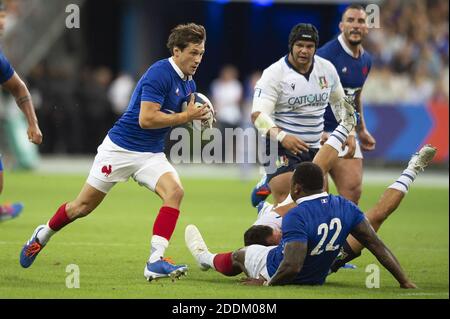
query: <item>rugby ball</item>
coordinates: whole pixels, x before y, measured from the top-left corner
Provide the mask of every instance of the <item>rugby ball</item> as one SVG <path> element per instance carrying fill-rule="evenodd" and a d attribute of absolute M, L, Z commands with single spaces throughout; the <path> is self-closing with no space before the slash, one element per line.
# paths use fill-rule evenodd
<path fill-rule="evenodd" d="M 208 119 L 204 120 L 195 120 L 187 124 L 197 130 L 203 130 L 207 128 L 212 128 L 212 127 L 214 120 L 214 109 L 212 104 L 210 100 L 203 94 L 198 92 L 195 92 L 193 93 L 195 97 L 194 102 L 196 107 L 200 107 L 204 105 L 206 103 L 209 110 L 209 115 Z M 182 111 L 185 111 L 190 100 L 191 96 L 187 96 L 187 101 L 183 102 L 182 107 Z"/>

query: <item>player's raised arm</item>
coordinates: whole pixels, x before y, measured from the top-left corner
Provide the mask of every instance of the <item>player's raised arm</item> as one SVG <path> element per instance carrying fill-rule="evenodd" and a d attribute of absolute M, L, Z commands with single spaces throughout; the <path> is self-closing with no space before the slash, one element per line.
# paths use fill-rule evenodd
<path fill-rule="evenodd" d="M 409 280 L 407 276 L 404 272 L 395 256 L 393 254 L 386 246 L 377 235 L 374 230 L 366 219 L 361 222 L 352 230 L 351 235 L 355 237 L 359 242 L 373 253 L 378 260 L 397 280 L 400 284 L 400 288 L 417 288 L 415 284 Z"/>
<path fill-rule="evenodd" d="M 161 107 L 159 103 L 144 101 L 141 102 L 141 108 L 139 114 L 139 124 L 142 129 L 154 129 L 175 126 L 187 123 L 194 120 L 203 120 L 208 119 L 209 110 L 206 104 L 201 107 L 196 107 L 194 101 L 194 94 L 191 94 L 190 100 L 185 111 L 180 113 L 168 114 L 160 111 Z"/>
<path fill-rule="evenodd" d="M 18 106 L 24 114 L 27 120 L 28 126 L 27 132 L 29 141 L 35 144 L 41 144 L 43 136 L 40 129 L 38 125 L 38 121 L 36 116 L 35 111 L 29 91 L 25 84 L 15 72 L 14 72 L 13 76 L 7 81 L 3 83 L 3 87 L 7 89 L 14 97 Z"/>
<path fill-rule="evenodd" d="M 284 248 L 284 257 L 272 279 L 266 284 L 271 286 L 278 285 L 283 285 L 291 283 L 292 281 L 301 270 L 307 253 L 307 242 L 301 242 L 293 241 L 287 243 Z"/>

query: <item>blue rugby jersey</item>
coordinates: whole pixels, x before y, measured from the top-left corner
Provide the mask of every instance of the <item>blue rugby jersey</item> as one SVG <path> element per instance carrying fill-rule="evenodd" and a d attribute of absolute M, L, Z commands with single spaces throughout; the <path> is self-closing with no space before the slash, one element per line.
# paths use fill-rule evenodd
<path fill-rule="evenodd" d="M 169 114 L 174 113 L 178 113 L 182 111 L 182 103 L 185 102 L 190 94 L 196 91 L 196 85 L 190 76 L 186 78 L 175 64 L 171 58 L 158 61 L 152 65 L 141 78 L 137 84 L 126 111 L 107 134 L 113 142 L 119 146 L 131 151 L 156 153 L 163 152 L 166 134 L 170 131 L 170 127 L 155 129 L 144 129 L 139 126 L 139 114 L 142 101 L 154 102 L 161 105 L 161 111 Z"/>
<path fill-rule="evenodd" d="M 9 62 L 2 52 L 0 50 L 0 84 L 2 84 L 7 81 L 13 76 L 14 72 L 14 70 Z"/>
<path fill-rule="evenodd" d="M 282 239 L 279 245 L 269 252 L 267 258 L 267 269 L 271 278 L 275 273 L 283 259 L 283 254 L 284 246 L 289 242 L 295 241 L 308 243 L 307 254 L 302 269 L 292 282 L 294 284 L 320 285 L 324 283 L 331 265 L 337 256 L 341 246 L 345 243 L 346 239 L 354 227 L 364 220 L 364 215 L 357 206 L 348 200 L 340 196 L 329 195 L 326 192 L 301 198 L 297 201 L 298 205 L 292 209 L 283 217 L 282 228 Z"/>
<path fill-rule="evenodd" d="M 339 37 L 328 42 L 319 49 L 318 49 L 316 54 L 330 61 L 335 67 L 338 73 L 340 80 L 345 92 L 349 96 L 355 97 L 356 93 L 361 90 L 366 80 L 372 64 L 372 59 L 370 55 L 367 51 L 363 50 L 358 58 L 354 58 L 350 50 L 344 42 L 342 33 Z M 328 103 L 324 116 L 324 130 L 327 132 L 332 132 L 338 125 L 333 113 L 329 104 Z"/>

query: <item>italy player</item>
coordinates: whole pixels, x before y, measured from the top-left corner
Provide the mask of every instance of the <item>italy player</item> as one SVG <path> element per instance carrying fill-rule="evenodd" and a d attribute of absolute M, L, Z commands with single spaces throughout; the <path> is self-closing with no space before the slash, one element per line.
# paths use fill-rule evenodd
<path fill-rule="evenodd" d="M 283 202 L 289 194 L 289 184 L 293 171 L 298 164 L 304 161 L 312 161 L 319 148 L 324 125 L 324 115 L 327 105 L 331 104 L 334 112 L 343 104 L 348 103 L 336 69 L 331 63 L 315 54 L 319 41 L 318 31 L 313 25 L 301 23 L 293 27 L 289 36 L 289 53 L 264 70 L 261 79 L 256 83 L 251 117 L 254 124 L 261 136 L 265 137 L 269 145 L 269 140 L 278 141 L 278 154 L 270 154 L 276 156 L 276 166 L 266 167 L 267 177 L 265 183 L 269 185 L 275 204 Z"/>
<path fill-rule="evenodd" d="M 190 23 L 176 26 L 170 33 L 167 44 L 172 57 L 155 62 L 140 79 L 133 93 L 127 109 L 109 132 L 100 146 L 85 185 L 76 199 L 70 202 L 62 204 L 47 224 L 38 226 L 20 253 L 20 264 L 25 268 L 30 267 L 37 255 L 48 242 L 51 236 L 76 219 L 90 214 L 102 201 L 116 183 L 126 181 L 131 177 L 139 184 L 156 193 L 162 200 L 162 206 L 153 225 L 150 256 L 144 268 L 144 276 L 149 281 L 155 278 L 168 277 L 177 278 L 187 272 L 187 266 L 174 264 L 163 256 L 176 225 L 180 206 L 184 193 L 180 180 L 176 171 L 166 158 L 164 152 L 164 140 L 171 127 L 196 120 L 203 120 L 209 118 L 209 112 L 206 104 L 199 108 L 194 105 L 194 94 L 196 85 L 192 78 L 201 62 L 205 49 L 206 32 L 203 26 Z M 186 110 L 182 112 L 182 105 L 187 99 L 189 103 Z"/>
<path fill-rule="evenodd" d="M 34 108 L 29 91 L 24 82 L 20 78 L 2 52 L 0 50 L 0 85 L 8 91 L 14 96 L 17 105 L 25 115 L 28 125 L 27 133 L 29 141 L 38 145 L 42 143 L 42 134 L 40 130 Z M 23 204 L 18 202 L 17 203 L 0 205 L 0 221 L 11 219 L 19 216 L 23 208 Z M 0 1 L 0 36 L 3 32 L 5 23 L 6 13 L 2 0 Z M 2 193 L 4 182 L 2 157 L 0 153 L 0 194 Z"/>
<path fill-rule="evenodd" d="M 361 196 L 362 186 L 363 166 L 362 161 L 363 157 L 361 149 L 368 152 L 375 148 L 376 141 L 366 128 L 361 97 L 363 86 L 370 71 L 372 62 L 370 54 L 363 49 L 362 42 L 368 32 L 367 15 L 362 5 L 350 5 L 345 9 L 339 26 L 341 33 L 337 38 L 328 42 L 317 50 L 317 55 L 331 62 L 335 67 L 339 75 L 340 81 L 347 96 L 351 97 L 354 101 L 356 109 L 360 116 L 360 120 L 356 128 L 358 140 L 355 139 L 354 132 L 348 138 L 346 148 L 340 152 L 340 158 L 329 172 L 337 188 L 339 194 L 357 204 Z M 252 192 L 252 203 L 255 207 L 272 192 L 267 182 L 267 178 L 265 175 Z M 338 124 L 336 120 L 330 105 L 328 105 L 324 115 L 324 133 L 321 140 L 324 141 Z"/>
<path fill-rule="evenodd" d="M 333 63 L 339 75 L 340 81 L 347 95 L 353 98 L 357 112 L 360 114 L 360 122 L 356 127 L 356 131 L 359 142 L 352 135 L 348 140 L 349 147 L 341 152 L 339 158 L 329 172 L 335 184 L 339 194 L 357 204 L 361 196 L 362 186 L 363 165 L 362 161 L 363 157 L 361 150 L 370 151 L 375 148 L 376 141 L 368 131 L 365 124 L 362 99 L 362 89 L 371 68 L 372 60 L 368 52 L 363 49 L 362 42 L 364 38 L 368 33 L 367 15 L 364 9 L 361 5 L 350 5 L 345 10 L 342 16 L 342 20 L 339 25 L 341 33 L 337 38 L 327 43 L 318 50 L 317 54 Z M 325 133 L 324 138 L 325 140 L 331 131 L 338 125 L 330 106 L 328 106 L 324 116 L 325 121 L 324 126 Z"/>

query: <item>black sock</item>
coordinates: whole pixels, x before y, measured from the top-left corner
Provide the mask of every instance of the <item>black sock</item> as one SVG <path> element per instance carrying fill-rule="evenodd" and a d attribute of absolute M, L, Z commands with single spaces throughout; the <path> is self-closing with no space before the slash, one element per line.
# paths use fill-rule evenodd
<path fill-rule="evenodd" d="M 351 248 L 347 241 L 346 241 L 341 248 L 339 255 L 336 258 L 330 268 L 331 272 L 336 272 L 343 266 L 348 262 L 360 256 L 362 252 L 356 253 L 354 253 Z"/>

